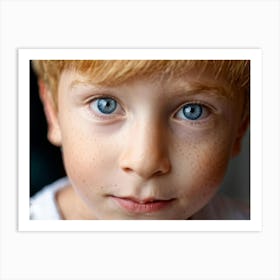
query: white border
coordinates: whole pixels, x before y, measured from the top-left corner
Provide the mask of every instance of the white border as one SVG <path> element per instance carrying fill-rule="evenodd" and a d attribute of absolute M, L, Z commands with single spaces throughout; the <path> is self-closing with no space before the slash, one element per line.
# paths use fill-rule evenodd
<path fill-rule="evenodd" d="M 18 68 L 19 90 L 18 94 L 19 102 L 18 127 L 19 135 L 18 147 L 19 155 L 18 166 L 19 174 L 18 199 L 19 203 L 18 214 L 18 230 L 21 231 L 261 231 L 262 227 L 262 159 L 261 155 L 262 147 L 262 128 L 260 124 L 262 123 L 262 91 L 261 93 L 262 84 L 261 49 L 18 49 Z M 247 59 L 251 60 L 251 91 L 253 95 L 251 99 L 251 126 L 250 130 L 251 134 L 251 198 L 251 219 L 244 221 L 217 221 L 213 220 L 205 221 L 129 221 L 29 221 L 29 133 L 30 129 L 29 124 L 29 87 L 29 66 L 30 60 L 36 59 L 109 59 L 199 59 L 203 60 L 218 59 Z"/>

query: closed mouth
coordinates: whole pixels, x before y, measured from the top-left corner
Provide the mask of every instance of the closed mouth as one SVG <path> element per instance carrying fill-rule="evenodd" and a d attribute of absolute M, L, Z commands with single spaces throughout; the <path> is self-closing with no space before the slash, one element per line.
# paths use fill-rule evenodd
<path fill-rule="evenodd" d="M 122 208 L 129 212 L 140 213 L 144 213 L 155 212 L 163 209 L 169 206 L 175 200 L 174 198 L 170 199 L 162 199 L 152 198 L 140 199 L 132 197 L 123 197 L 111 196 L 112 199 Z"/>

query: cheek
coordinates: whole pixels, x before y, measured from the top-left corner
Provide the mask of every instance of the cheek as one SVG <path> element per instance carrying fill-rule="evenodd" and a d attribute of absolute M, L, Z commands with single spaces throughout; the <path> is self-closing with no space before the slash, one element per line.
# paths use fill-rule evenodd
<path fill-rule="evenodd" d="M 96 137 L 90 133 L 84 133 L 80 130 L 78 134 L 73 131 L 66 134 L 68 138 L 63 138 L 63 158 L 66 172 L 77 192 L 82 193 L 87 196 L 92 196 L 92 194 L 102 192 L 102 188 L 106 185 L 106 181 L 110 179 L 107 171 L 114 162 L 115 149 L 111 139 L 105 139 Z"/>
<path fill-rule="evenodd" d="M 211 137 L 206 141 L 200 141 L 196 143 L 192 141 L 190 144 L 181 144 L 177 150 L 177 158 L 179 159 L 175 168 L 175 172 L 185 187 L 181 188 L 183 196 L 195 196 L 199 195 L 201 197 L 211 195 L 218 189 L 224 177 L 230 157 L 232 144 L 229 139 L 231 137 L 220 139 L 217 137 Z"/>
<path fill-rule="evenodd" d="M 180 198 L 180 206 L 185 216 L 190 216 L 206 205 L 217 192 L 225 174 L 230 157 L 230 146 L 228 142 L 219 140 L 211 141 L 206 142 L 189 145 L 187 149 L 185 145 L 179 149 L 178 157 L 180 164 L 177 164 L 175 173 L 176 187 L 177 193 Z"/>

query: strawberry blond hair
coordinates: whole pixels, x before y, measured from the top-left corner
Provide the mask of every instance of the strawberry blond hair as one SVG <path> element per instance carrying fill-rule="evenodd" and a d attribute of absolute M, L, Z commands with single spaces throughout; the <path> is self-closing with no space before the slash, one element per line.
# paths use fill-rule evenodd
<path fill-rule="evenodd" d="M 88 79 L 99 85 L 110 86 L 115 86 L 130 80 L 143 77 L 151 77 L 157 75 L 166 75 L 169 77 L 182 77 L 190 71 L 194 71 L 199 75 L 205 72 L 210 73 L 215 79 L 222 78 L 232 87 L 236 90 L 243 92 L 249 101 L 250 81 L 250 60 L 36 60 L 32 62 L 33 68 L 38 76 L 39 80 L 43 81 L 45 85 L 51 92 L 56 104 L 57 98 L 57 92 L 59 80 L 62 72 L 66 70 L 70 70 L 75 71 L 83 75 Z"/>

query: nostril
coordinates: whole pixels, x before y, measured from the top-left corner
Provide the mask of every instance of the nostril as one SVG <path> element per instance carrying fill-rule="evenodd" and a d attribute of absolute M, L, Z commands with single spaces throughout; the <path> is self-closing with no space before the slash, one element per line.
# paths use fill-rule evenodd
<path fill-rule="evenodd" d="M 124 173 L 130 174 L 134 173 L 139 175 L 144 178 L 148 178 L 152 176 L 157 177 L 161 176 L 170 172 L 170 165 L 165 165 L 160 168 L 159 168 L 156 170 L 150 166 L 148 166 L 147 164 L 143 166 L 135 166 L 131 167 L 123 166 L 122 169 Z"/>
<path fill-rule="evenodd" d="M 155 171 L 154 176 L 160 176 L 165 173 L 160 170 L 156 172 Z"/>
<path fill-rule="evenodd" d="M 126 173 L 132 172 L 132 169 L 128 167 L 123 167 L 123 169 L 122 167 L 123 171 L 128 172 Z"/>
<path fill-rule="evenodd" d="M 171 168 L 170 164 L 168 163 L 164 164 L 162 164 L 158 170 L 154 172 L 154 174 L 152 175 L 157 176 L 161 176 L 170 172 Z"/>

